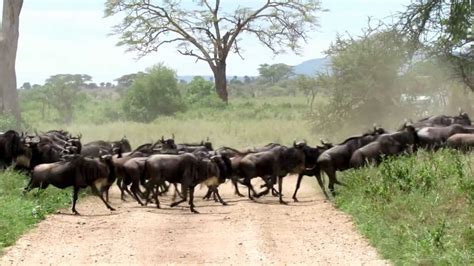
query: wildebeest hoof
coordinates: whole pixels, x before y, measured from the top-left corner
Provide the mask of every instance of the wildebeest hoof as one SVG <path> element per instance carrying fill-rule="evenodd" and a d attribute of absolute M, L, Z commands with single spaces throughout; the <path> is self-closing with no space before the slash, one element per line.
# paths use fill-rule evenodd
<path fill-rule="evenodd" d="M 73 211 L 74 216 L 75 215 L 78 215 L 79 217 L 80 213 L 76 211 Z"/>
<path fill-rule="evenodd" d="M 288 205 L 288 203 L 282 200 L 280 200 L 280 204 L 287 205 Z"/>
<path fill-rule="evenodd" d="M 295 197 L 293 198 L 294 202 L 299 202 L 299 200 Z"/>
<path fill-rule="evenodd" d="M 109 207 L 110 211 L 116 211 L 116 209 L 111 207 L 110 209 Z"/>
<path fill-rule="evenodd" d="M 222 205 L 227 206 L 229 204 L 226 202 L 222 202 Z"/>
<path fill-rule="evenodd" d="M 191 211 L 196 214 L 200 214 L 199 213 L 197 210 L 193 209 Z"/>

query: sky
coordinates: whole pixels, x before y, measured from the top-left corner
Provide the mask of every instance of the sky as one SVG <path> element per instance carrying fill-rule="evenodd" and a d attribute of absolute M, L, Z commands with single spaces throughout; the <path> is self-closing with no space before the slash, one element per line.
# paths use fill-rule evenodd
<path fill-rule="evenodd" d="M 134 52 L 125 52 L 126 47 L 117 47 L 118 36 L 110 36 L 112 26 L 120 21 L 119 17 L 104 18 L 104 0 L 25 0 L 20 17 L 20 33 L 16 64 L 18 87 L 25 82 L 42 85 L 49 76 L 57 74 L 90 74 L 96 83 L 112 81 L 125 74 L 135 73 L 160 62 L 176 70 L 178 75 L 213 75 L 206 62 L 196 62 L 194 58 L 180 55 L 171 44 L 159 51 L 138 59 Z M 322 6 L 330 11 L 319 13 L 320 28 L 309 34 L 311 38 L 304 44 L 301 55 L 290 53 L 275 56 L 267 49 L 260 45 L 256 39 L 247 38 L 242 43 L 244 61 L 238 55 L 230 55 L 227 62 L 227 76 L 257 76 L 259 64 L 284 63 L 290 65 L 296 65 L 306 60 L 324 57 L 324 52 L 335 38 L 337 33 L 348 33 L 356 37 L 366 25 L 368 17 L 390 20 L 389 16 L 403 10 L 410 0 L 322 0 Z M 255 5 L 263 1 L 249 0 L 221 0 L 225 9 L 237 5 Z M 193 0 L 181 0 L 184 5 L 188 4 Z"/>

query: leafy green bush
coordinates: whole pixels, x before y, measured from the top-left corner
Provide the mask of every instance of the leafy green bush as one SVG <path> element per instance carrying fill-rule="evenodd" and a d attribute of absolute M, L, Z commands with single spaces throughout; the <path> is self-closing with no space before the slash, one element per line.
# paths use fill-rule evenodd
<path fill-rule="evenodd" d="M 0 131 L 2 131 L 3 132 L 16 127 L 16 123 L 15 119 L 12 115 L 2 114 L 0 116 Z"/>
<path fill-rule="evenodd" d="M 341 176 L 347 186 L 340 188 L 336 203 L 339 208 L 353 215 L 357 225 L 384 257 L 390 259 L 396 264 L 452 264 L 457 265 L 468 264 L 473 261 L 474 241 L 474 235 L 472 221 L 474 221 L 474 180 L 471 168 L 472 162 L 472 157 L 452 150 L 441 150 L 435 153 L 431 152 L 421 151 L 415 155 L 396 158 L 386 158 L 377 168 L 371 167 L 344 172 Z"/>
<path fill-rule="evenodd" d="M 162 64 L 158 64 L 147 70 L 147 72 L 137 76 L 125 97 L 123 103 L 123 108 L 126 118 L 136 121 L 144 122 L 148 122 L 153 120 L 160 115 L 171 115 L 184 109 L 184 105 L 177 84 L 175 71 L 166 67 Z"/>

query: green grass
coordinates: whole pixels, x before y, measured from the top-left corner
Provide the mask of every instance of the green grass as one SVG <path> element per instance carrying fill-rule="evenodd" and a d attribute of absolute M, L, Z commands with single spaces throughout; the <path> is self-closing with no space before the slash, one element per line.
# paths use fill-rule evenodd
<path fill-rule="evenodd" d="M 47 214 L 55 212 L 58 209 L 67 206 L 71 203 L 71 189 L 61 190 L 49 186 L 48 189 L 40 191 L 34 190 L 24 195 L 22 193 L 23 189 L 27 183 L 28 177 L 14 171 L 7 170 L 0 174 L 0 251 L 3 248 L 13 244 L 19 237 L 38 222 L 44 219 Z"/>
<path fill-rule="evenodd" d="M 400 158 L 391 158 L 382 163 L 378 168 L 369 167 L 364 169 L 348 171 L 341 174 L 341 179 L 349 186 L 340 188 L 336 203 L 339 208 L 353 216 L 358 228 L 371 242 L 378 250 L 383 257 L 392 261 L 397 265 L 410 265 L 414 264 L 433 265 L 465 265 L 474 263 L 474 181 L 471 156 L 464 155 L 454 151 L 442 150 L 436 153 L 420 152 L 415 156 L 404 156 Z"/>

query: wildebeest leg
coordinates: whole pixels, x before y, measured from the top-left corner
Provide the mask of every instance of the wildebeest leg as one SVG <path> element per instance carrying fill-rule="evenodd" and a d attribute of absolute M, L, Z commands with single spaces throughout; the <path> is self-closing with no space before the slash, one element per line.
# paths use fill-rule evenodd
<path fill-rule="evenodd" d="M 117 181 L 116 183 L 120 190 L 121 194 L 121 200 L 123 201 L 127 201 L 125 200 L 125 196 L 124 189 L 122 187 L 122 179 L 119 175 L 119 177 L 117 177 Z"/>
<path fill-rule="evenodd" d="M 336 178 L 336 172 L 334 168 L 332 167 L 328 168 L 330 169 L 324 169 L 328 177 L 329 181 L 328 188 L 332 195 L 335 196 L 336 194 L 334 188 L 334 184 L 338 182 Z"/>
<path fill-rule="evenodd" d="M 170 207 L 174 207 L 182 203 L 183 202 L 187 201 L 188 187 L 188 185 L 186 184 L 181 184 L 181 196 L 182 194 L 181 200 L 180 200 L 176 202 L 171 203 Z"/>
<path fill-rule="evenodd" d="M 213 191 L 212 192 L 212 187 L 208 187 L 208 190 L 206 194 L 202 199 L 206 199 L 209 200 L 211 195 Z"/>
<path fill-rule="evenodd" d="M 280 204 L 284 204 L 287 205 L 288 203 L 284 201 L 283 202 L 282 195 L 283 197 L 282 192 L 282 185 L 283 177 L 279 176 L 278 177 L 278 184 L 279 196 L 279 200 Z"/>
<path fill-rule="evenodd" d="M 240 197 L 245 197 L 244 195 L 240 193 L 238 186 L 238 183 L 236 179 L 238 177 L 233 176 L 231 179 L 232 183 L 234 186 L 235 190 L 235 194 L 239 196 Z"/>
<path fill-rule="evenodd" d="M 73 201 L 72 212 L 76 215 L 80 215 L 79 211 L 78 213 L 75 207 L 76 206 L 76 202 L 78 198 L 78 193 L 80 189 L 79 187 L 74 186 L 73 197 Z"/>
<path fill-rule="evenodd" d="M 300 186 L 303 176 L 304 175 L 300 173 L 298 176 L 297 182 L 296 186 L 295 191 L 292 197 L 295 202 L 298 202 L 298 199 L 296 197 L 297 191 L 299 190 Z"/>
<path fill-rule="evenodd" d="M 139 195 L 138 197 L 137 193 L 142 194 L 139 188 L 139 182 L 140 181 L 136 180 L 132 182 L 131 191 L 132 189 L 133 196 L 141 206 L 145 206 L 144 205 L 141 201 Z"/>
<path fill-rule="evenodd" d="M 194 196 L 194 186 L 191 186 L 189 189 L 189 203 L 191 212 L 199 214 L 197 213 L 200 213 L 193 207 L 195 207 L 193 202 Z"/>
<path fill-rule="evenodd" d="M 222 205 L 229 205 L 224 201 L 223 200 L 220 195 L 217 187 L 212 188 L 214 189 L 214 195 L 217 196 L 217 197 L 219 201 Z"/>
<path fill-rule="evenodd" d="M 157 208 L 161 208 L 160 205 L 159 198 L 158 200 L 158 195 L 159 193 L 158 188 L 156 189 L 155 190 L 153 194 L 153 197 L 155 201 Z"/>
<path fill-rule="evenodd" d="M 320 171 L 316 171 L 315 176 L 319 185 L 327 199 L 329 199 L 329 197 L 326 190 L 324 186 L 324 181 L 323 183 L 322 177 Z"/>
<path fill-rule="evenodd" d="M 244 185 L 248 187 L 248 196 L 250 200 L 254 200 L 254 199 L 251 194 L 252 191 L 253 193 L 253 195 L 256 196 L 256 193 L 250 181 L 250 178 L 246 177 L 245 176 L 243 183 Z"/>
<path fill-rule="evenodd" d="M 109 210 L 114 211 L 116 210 L 108 204 L 103 197 L 103 196 L 95 185 L 92 185 L 91 187 L 91 191 L 99 197 L 103 202 Z"/>

